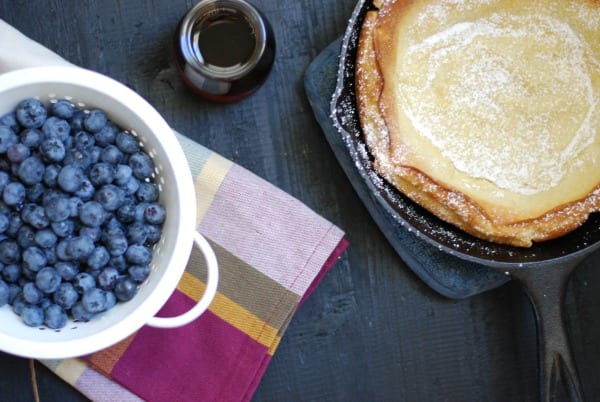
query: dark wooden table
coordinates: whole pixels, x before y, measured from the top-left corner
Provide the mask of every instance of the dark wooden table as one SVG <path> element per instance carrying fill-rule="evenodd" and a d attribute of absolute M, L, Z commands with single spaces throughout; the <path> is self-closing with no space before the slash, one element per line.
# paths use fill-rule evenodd
<path fill-rule="evenodd" d="M 526 297 L 515 283 L 463 300 L 446 299 L 429 289 L 398 257 L 364 207 L 340 167 L 311 111 L 303 86 L 304 72 L 312 60 L 344 31 L 355 0 L 253 0 L 273 24 L 278 45 L 276 60 L 271 76 L 259 92 L 244 101 L 229 105 L 211 104 L 192 95 L 177 77 L 171 55 L 171 39 L 178 20 L 192 4 L 191 0 L 137 1 L 101 0 L 96 1 L 0 0 L 0 17 L 34 39 L 77 64 L 108 75 L 129 85 L 152 103 L 175 129 L 238 163 L 285 190 L 344 229 L 352 245 L 292 321 L 256 393 L 254 401 L 536 401 L 536 347 L 534 318 Z M 600 382 L 595 380 L 600 366 L 600 325 L 594 324 L 600 312 L 600 298 L 595 290 L 600 284 L 600 275 L 592 264 L 585 264 L 575 273 L 567 295 L 568 326 L 583 386 L 589 401 L 600 400 Z M 86 399 L 39 364 L 0 353 L 0 401 L 32 401 L 38 391 L 40 401 L 78 401 Z M 32 385 L 32 371 L 36 376 L 37 392 Z"/>

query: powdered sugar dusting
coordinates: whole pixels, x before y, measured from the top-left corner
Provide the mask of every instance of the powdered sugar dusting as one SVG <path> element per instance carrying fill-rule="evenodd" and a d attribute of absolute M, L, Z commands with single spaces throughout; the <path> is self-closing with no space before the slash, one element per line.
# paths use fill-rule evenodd
<path fill-rule="evenodd" d="M 472 8 L 491 3 L 494 0 L 480 0 L 476 1 L 470 0 L 443 0 L 436 2 L 432 2 L 426 5 L 424 12 L 419 14 L 417 21 L 419 25 L 427 22 L 434 21 L 437 23 L 444 23 L 448 18 L 449 14 L 457 12 L 461 13 Z"/>
<path fill-rule="evenodd" d="M 600 94 L 593 88 L 591 75 L 600 63 L 594 56 L 586 42 L 565 22 L 546 15 L 517 15 L 499 12 L 477 20 L 455 24 L 409 47 L 405 56 L 398 72 L 398 95 L 402 108 L 419 133 L 429 139 L 456 168 L 472 177 L 489 180 L 499 187 L 521 194 L 535 194 L 555 187 L 567 173 L 572 161 L 596 140 L 600 109 Z M 423 18 L 444 18 L 444 5 L 431 6 Z M 465 7 L 466 1 L 445 1 L 456 6 Z"/>

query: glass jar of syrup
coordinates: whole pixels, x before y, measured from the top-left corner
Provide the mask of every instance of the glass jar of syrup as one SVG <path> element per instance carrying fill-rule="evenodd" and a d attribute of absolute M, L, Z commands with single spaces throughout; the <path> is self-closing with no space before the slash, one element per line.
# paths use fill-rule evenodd
<path fill-rule="evenodd" d="M 253 93 L 264 83 L 270 72 L 275 56 L 275 39 L 271 26 L 261 12 L 250 4 L 242 0 L 201 0 L 187 12 L 179 23 L 175 37 L 175 60 L 178 71 L 184 82 L 195 92 L 206 99 L 222 102 L 233 102 L 246 97 Z"/>

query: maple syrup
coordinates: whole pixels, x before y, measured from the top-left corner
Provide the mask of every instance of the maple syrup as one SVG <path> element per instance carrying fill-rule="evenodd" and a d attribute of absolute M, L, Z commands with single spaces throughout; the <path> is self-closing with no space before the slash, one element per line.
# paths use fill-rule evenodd
<path fill-rule="evenodd" d="M 264 83 L 270 72 L 275 57 L 275 39 L 272 29 L 263 14 L 252 5 L 242 0 L 202 0 L 192 7 L 180 21 L 175 39 L 175 59 L 178 70 L 184 82 L 195 92 L 206 99 L 222 102 L 230 102 L 242 99 L 253 93 Z"/>

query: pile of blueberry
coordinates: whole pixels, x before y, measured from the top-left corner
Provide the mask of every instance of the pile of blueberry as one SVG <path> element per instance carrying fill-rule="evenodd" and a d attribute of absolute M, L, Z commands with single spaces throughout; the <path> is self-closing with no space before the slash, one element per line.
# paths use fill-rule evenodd
<path fill-rule="evenodd" d="M 42 326 L 57 329 L 65 326 L 69 317 L 75 320 L 88 321 L 94 316 L 134 297 L 140 284 L 149 276 L 153 245 L 159 241 L 166 214 L 165 207 L 158 202 L 158 188 L 154 181 L 154 164 L 132 133 L 117 126 L 99 109 L 85 110 L 64 99 L 45 105 L 36 99 L 29 98 L 20 102 L 14 110 L 0 118 L 0 306 L 8 303 L 27 325 L 35 327 Z"/>

